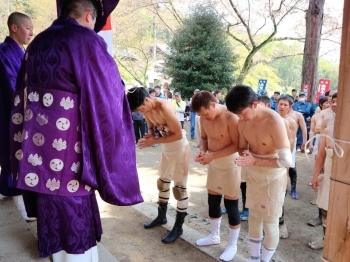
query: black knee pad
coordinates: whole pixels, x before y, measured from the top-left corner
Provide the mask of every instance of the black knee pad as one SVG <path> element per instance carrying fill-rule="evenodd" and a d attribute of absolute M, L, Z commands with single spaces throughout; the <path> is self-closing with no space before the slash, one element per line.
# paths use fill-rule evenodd
<path fill-rule="evenodd" d="M 212 218 L 220 218 L 222 214 L 221 213 L 221 209 L 220 205 L 221 203 L 222 195 L 216 195 L 208 194 L 208 198 L 209 212 L 209 216 Z"/>
<path fill-rule="evenodd" d="M 238 203 L 239 199 L 235 200 L 224 199 L 224 202 L 226 210 L 228 215 L 229 221 L 229 225 L 234 226 L 238 225 L 242 222 L 241 221 L 240 215 L 238 207 Z"/>

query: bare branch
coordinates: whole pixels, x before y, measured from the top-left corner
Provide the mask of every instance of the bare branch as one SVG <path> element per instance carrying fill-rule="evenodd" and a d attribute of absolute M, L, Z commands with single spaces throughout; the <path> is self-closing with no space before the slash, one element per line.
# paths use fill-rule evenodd
<path fill-rule="evenodd" d="M 250 46 L 247 44 L 242 40 L 237 37 L 230 32 L 230 29 L 231 25 L 228 25 L 227 28 L 226 33 L 235 40 L 241 44 L 249 51 L 251 50 Z"/>
<path fill-rule="evenodd" d="M 253 47 L 253 49 L 256 45 L 253 37 L 251 33 L 249 25 L 247 24 L 236 7 L 233 2 L 232 0 L 229 0 L 229 2 L 232 8 L 239 19 L 243 25 L 246 29 L 248 36 Z"/>
<path fill-rule="evenodd" d="M 275 57 L 268 61 L 269 60 L 259 60 L 254 63 L 252 63 L 252 67 L 262 63 L 265 64 L 270 64 L 275 61 L 281 59 L 289 57 L 291 57 L 303 55 L 303 53 L 298 53 L 294 54 L 286 55 Z"/>
<path fill-rule="evenodd" d="M 305 37 L 275 37 L 277 38 L 273 38 L 269 41 L 271 42 L 276 41 L 293 40 L 303 42 L 305 39 Z"/>

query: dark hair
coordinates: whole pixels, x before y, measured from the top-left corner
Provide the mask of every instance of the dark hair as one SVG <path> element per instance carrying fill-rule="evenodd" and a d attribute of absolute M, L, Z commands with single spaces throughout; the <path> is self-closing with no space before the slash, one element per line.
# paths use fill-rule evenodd
<path fill-rule="evenodd" d="M 296 89 L 292 89 L 292 92 L 297 92 L 297 90 Z"/>
<path fill-rule="evenodd" d="M 319 106 L 322 111 L 322 107 L 325 102 L 328 102 L 328 96 L 323 96 L 325 97 L 321 97 L 319 100 Z"/>
<path fill-rule="evenodd" d="M 206 108 L 207 110 L 210 106 L 211 101 L 212 102 L 216 103 L 217 101 L 215 97 L 211 92 L 205 91 L 200 91 L 202 92 L 198 92 L 192 96 L 191 105 L 193 112 L 199 112 L 201 108 L 202 107 Z"/>
<path fill-rule="evenodd" d="M 289 95 L 281 95 L 280 98 L 279 98 L 277 103 L 279 103 L 280 100 L 283 100 L 288 101 L 290 107 L 291 106 L 292 106 L 294 102 L 293 98 Z"/>
<path fill-rule="evenodd" d="M 332 95 L 332 99 L 337 98 L 337 92 Z"/>
<path fill-rule="evenodd" d="M 18 12 L 14 12 L 10 14 L 8 18 L 7 23 L 9 30 L 10 30 L 11 25 L 16 24 L 14 25 L 20 26 L 23 22 L 24 19 L 30 19 L 29 16 L 26 15 L 22 13 Z"/>
<path fill-rule="evenodd" d="M 329 91 L 326 91 L 324 95 L 327 97 L 328 97 L 330 92 L 331 92 L 331 90 L 327 90 Z"/>
<path fill-rule="evenodd" d="M 158 85 L 153 88 L 155 89 L 157 88 L 160 89 L 162 88 Z"/>
<path fill-rule="evenodd" d="M 213 93 L 214 97 L 215 96 L 219 93 L 221 93 L 221 90 L 215 90 Z"/>
<path fill-rule="evenodd" d="M 167 97 L 171 99 L 173 98 L 172 92 L 170 91 L 167 92 Z"/>
<path fill-rule="evenodd" d="M 275 91 L 274 94 L 276 94 L 280 95 L 280 92 L 279 91 Z"/>
<path fill-rule="evenodd" d="M 93 0 L 64 0 L 61 7 L 61 15 L 64 16 L 70 16 L 75 19 L 79 18 L 86 12 L 92 12 L 93 19 L 97 17 L 97 9 L 95 4 Z"/>
<path fill-rule="evenodd" d="M 142 87 L 136 87 L 129 89 L 127 92 L 127 97 L 131 111 L 135 111 L 138 107 L 144 104 L 144 101 L 146 97 L 150 97 L 150 96 L 146 89 Z"/>
<path fill-rule="evenodd" d="M 153 88 L 149 88 L 148 91 L 149 94 L 154 93 L 155 93 L 155 90 Z"/>
<path fill-rule="evenodd" d="M 259 96 L 258 97 L 258 101 L 259 101 L 265 104 L 265 105 L 270 103 L 271 105 L 271 101 L 269 97 L 265 95 L 261 95 Z"/>
<path fill-rule="evenodd" d="M 234 86 L 227 94 L 225 100 L 228 110 L 234 113 L 239 113 L 243 110 L 248 107 L 251 107 L 253 103 L 258 101 L 258 97 L 254 90 L 250 87 L 242 84 L 241 84 Z"/>

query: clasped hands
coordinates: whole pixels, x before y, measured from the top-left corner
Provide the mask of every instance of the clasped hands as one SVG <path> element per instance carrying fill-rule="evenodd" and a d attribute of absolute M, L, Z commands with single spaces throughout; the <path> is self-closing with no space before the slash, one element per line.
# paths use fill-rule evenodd
<path fill-rule="evenodd" d="M 209 164 L 213 159 L 213 153 L 209 152 L 199 151 L 195 156 L 194 161 L 199 163 L 203 165 Z"/>
<path fill-rule="evenodd" d="M 235 163 L 239 166 L 251 166 L 255 165 L 256 161 L 256 159 L 251 153 L 249 150 L 244 150 L 240 156 L 236 158 Z"/>
<path fill-rule="evenodd" d="M 156 138 L 150 134 L 149 133 L 145 133 L 143 138 L 139 139 L 137 144 L 139 148 L 143 148 L 152 146 L 152 145 L 156 144 Z"/>

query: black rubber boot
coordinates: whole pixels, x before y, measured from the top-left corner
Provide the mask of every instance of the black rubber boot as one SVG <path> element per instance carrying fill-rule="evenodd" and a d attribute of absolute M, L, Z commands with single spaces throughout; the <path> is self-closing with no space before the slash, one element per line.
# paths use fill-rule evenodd
<path fill-rule="evenodd" d="M 182 226 L 184 222 L 185 216 L 188 214 L 185 212 L 181 212 L 177 211 L 177 214 L 175 223 L 173 228 L 169 234 L 162 239 L 162 242 L 165 244 L 173 243 L 183 232 Z"/>
<path fill-rule="evenodd" d="M 162 225 L 167 223 L 166 213 L 167 211 L 167 207 L 168 203 L 163 203 L 159 202 L 158 211 L 158 216 L 152 221 L 145 224 L 144 223 L 144 228 L 148 229 L 158 225 Z"/>

